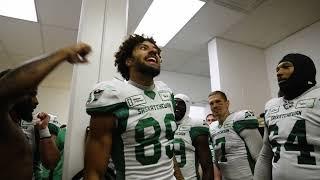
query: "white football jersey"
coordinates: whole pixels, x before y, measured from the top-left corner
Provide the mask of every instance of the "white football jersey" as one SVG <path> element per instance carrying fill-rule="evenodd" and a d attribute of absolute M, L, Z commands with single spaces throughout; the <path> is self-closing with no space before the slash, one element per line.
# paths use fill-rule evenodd
<path fill-rule="evenodd" d="M 203 120 L 199 119 L 191 119 L 191 118 L 187 116 L 181 123 L 175 133 L 174 138 L 174 153 L 181 171 L 184 178 L 185 179 L 196 179 L 198 178 L 197 167 L 198 163 L 197 163 L 194 144 L 193 144 L 195 140 L 198 136 L 203 135 L 209 136 L 209 127 Z"/>
<path fill-rule="evenodd" d="M 284 179 L 297 180 L 305 179 L 312 180 L 320 180 L 320 87 L 313 87 L 302 95 L 292 100 L 285 100 L 282 98 L 275 98 L 266 103 L 266 112 L 265 117 L 266 125 L 268 129 L 269 141 L 272 147 L 273 154 L 272 165 L 272 174 L 273 180 L 286 180 Z"/>
<path fill-rule="evenodd" d="M 243 110 L 241 111 L 235 112 L 229 115 L 223 123 L 222 125 L 214 126 L 210 129 L 214 147 L 215 151 L 215 159 L 221 171 L 222 176 L 224 180 L 246 180 L 253 179 L 253 170 L 254 166 L 253 161 L 248 151 L 244 141 L 239 135 L 242 130 L 247 129 L 251 129 L 258 128 L 258 122 L 252 111 Z"/>
<path fill-rule="evenodd" d="M 112 113 L 117 117 L 117 129 L 113 135 L 112 159 L 115 165 L 117 175 L 117 179 L 176 179 L 173 175 L 173 160 L 172 162 L 173 148 L 172 143 L 176 126 L 174 119 L 174 112 L 172 91 L 162 82 L 155 82 L 155 87 L 148 90 L 144 90 L 130 83 L 116 80 L 104 82 L 98 84 L 91 93 L 87 103 L 87 113 L 99 112 Z"/>

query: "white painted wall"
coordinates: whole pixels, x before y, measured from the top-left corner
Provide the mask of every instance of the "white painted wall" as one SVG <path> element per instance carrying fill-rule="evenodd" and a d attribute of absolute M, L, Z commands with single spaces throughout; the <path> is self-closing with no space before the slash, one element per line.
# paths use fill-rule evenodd
<path fill-rule="evenodd" d="M 267 77 L 264 53 L 265 52 L 261 49 L 233 42 L 218 38 L 216 38 L 216 49 L 218 61 L 220 76 L 220 84 L 221 90 L 226 93 L 231 103 L 230 110 L 233 111 L 243 109 L 249 109 L 254 111 L 257 115 L 264 111 L 264 105 L 266 101 L 270 98 L 270 92 L 267 81 Z"/>
<path fill-rule="evenodd" d="M 37 99 L 38 97 L 39 104 L 35 112 L 46 112 L 57 116 L 59 118 L 57 119 L 61 124 L 67 124 L 68 120 L 69 109 L 70 97 L 70 89 L 64 88 L 48 87 L 44 86 L 40 86 L 38 89 L 38 94 Z"/>
<path fill-rule="evenodd" d="M 318 71 L 317 76 L 317 81 L 319 84 L 320 78 L 319 70 L 320 64 L 320 20 L 312 25 L 292 35 L 278 43 L 270 47 L 265 50 L 265 54 L 267 67 L 268 77 L 269 84 L 272 97 L 276 97 L 279 88 L 277 84 L 275 68 L 282 57 L 289 53 L 299 53 L 304 54 L 308 56 L 313 60 Z"/>
<path fill-rule="evenodd" d="M 207 102 L 207 97 L 210 92 L 210 78 L 208 77 L 198 76 L 180 73 L 165 71 L 161 71 L 160 75 L 156 78 L 156 80 L 160 80 L 167 84 L 174 92 L 174 94 L 182 93 L 183 94 L 187 95 L 195 104 L 193 105 L 204 106 Z"/>

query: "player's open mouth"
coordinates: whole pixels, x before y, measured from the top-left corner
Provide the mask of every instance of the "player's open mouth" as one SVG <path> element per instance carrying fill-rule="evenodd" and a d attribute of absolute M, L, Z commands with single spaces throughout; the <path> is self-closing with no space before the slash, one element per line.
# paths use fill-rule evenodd
<path fill-rule="evenodd" d="M 146 59 L 149 63 L 154 64 L 158 64 L 157 61 L 157 59 L 153 57 L 149 57 Z"/>

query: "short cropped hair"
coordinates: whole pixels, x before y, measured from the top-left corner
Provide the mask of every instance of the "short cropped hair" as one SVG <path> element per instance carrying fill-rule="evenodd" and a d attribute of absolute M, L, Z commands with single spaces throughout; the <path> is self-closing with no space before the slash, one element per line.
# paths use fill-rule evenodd
<path fill-rule="evenodd" d="M 160 56 L 161 49 L 156 45 L 156 41 L 151 37 L 144 37 L 144 35 L 141 36 L 136 34 L 132 34 L 134 35 L 130 35 L 128 39 L 125 40 L 119 48 L 118 52 L 115 53 L 115 64 L 114 64 L 117 68 L 118 72 L 120 72 L 120 73 L 124 79 L 129 80 L 130 76 L 129 74 L 129 70 L 126 64 L 126 60 L 131 57 L 132 57 L 132 53 L 135 47 L 139 44 L 145 41 L 148 41 L 155 45 L 155 46 L 158 51 Z"/>
<path fill-rule="evenodd" d="M 228 100 L 226 94 L 224 92 L 220 91 L 215 91 L 211 92 L 208 96 L 208 97 L 218 94 L 226 101 Z"/>
<path fill-rule="evenodd" d="M 206 116 L 206 120 L 207 120 L 209 116 L 213 116 L 213 114 L 211 113 Z"/>

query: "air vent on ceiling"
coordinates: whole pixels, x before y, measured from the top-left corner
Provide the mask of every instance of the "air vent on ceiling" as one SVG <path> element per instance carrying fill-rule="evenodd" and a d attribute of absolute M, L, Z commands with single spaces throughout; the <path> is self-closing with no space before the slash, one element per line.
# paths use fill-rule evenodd
<path fill-rule="evenodd" d="M 258 7 L 261 3 L 265 1 L 266 0 L 213 0 L 213 2 L 217 4 L 228 8 L 234 10 L 246 13 L 249 13 Z"/>

